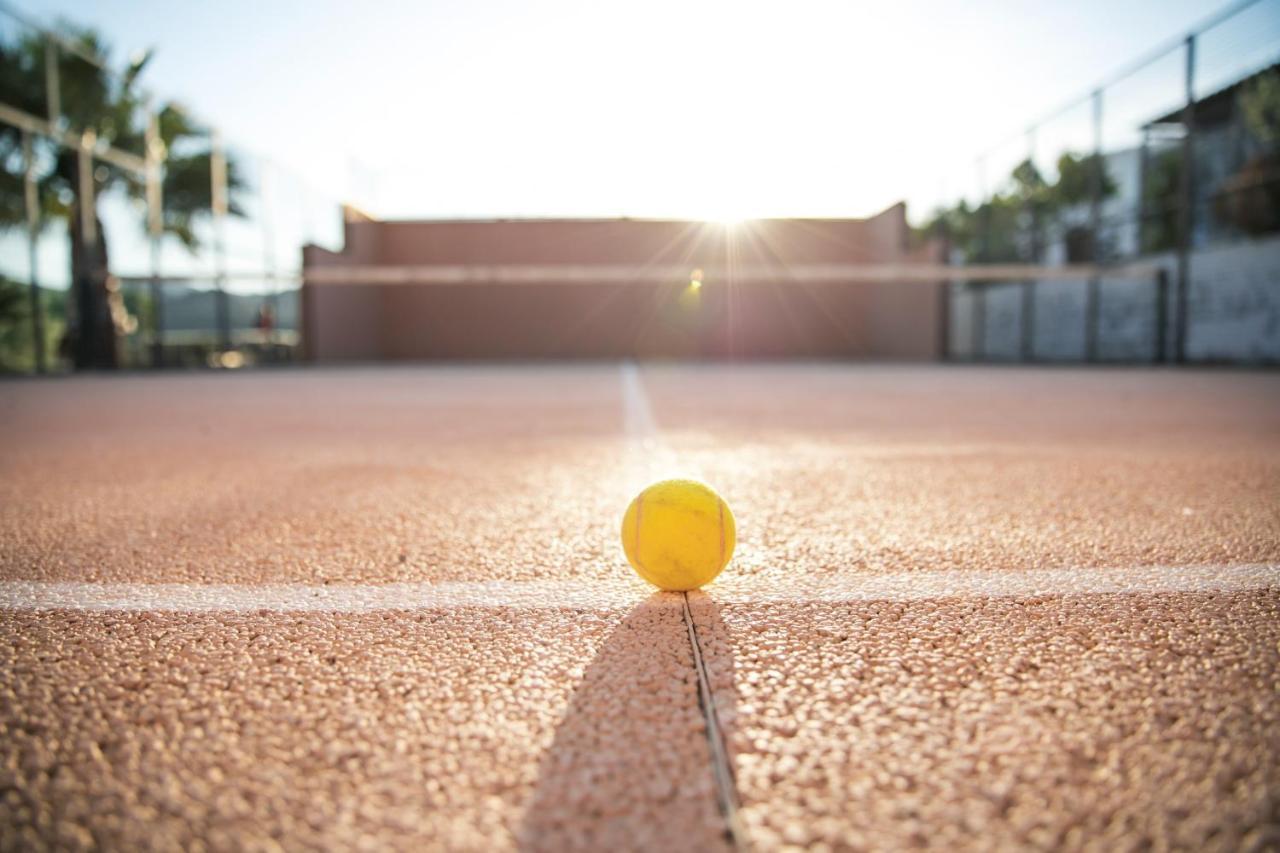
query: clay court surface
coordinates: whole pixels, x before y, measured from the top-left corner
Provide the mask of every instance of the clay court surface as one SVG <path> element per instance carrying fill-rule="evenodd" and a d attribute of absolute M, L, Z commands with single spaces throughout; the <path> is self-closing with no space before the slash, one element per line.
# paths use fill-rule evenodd
<path fill-rule="evenodd" d="M 1280 835 L 1280 375 L 1251 372 L 799 366 L 601 366 L 454 367 L 73 378 L 0 384 L 0 847 L 130 848 L 773 849 L 1273 849 Z M 697 594 L 654 593 L 626 567 L 616 532 L 627 501 L 646 482 L 672 472 L 713 482 L 736 512 L 740 547 L 721 580 Z M 691 618 L 718 725 L 709 730 L 688 623 Z M 726 747 L 733 778 L 716 775 L 716 734 Z"/>

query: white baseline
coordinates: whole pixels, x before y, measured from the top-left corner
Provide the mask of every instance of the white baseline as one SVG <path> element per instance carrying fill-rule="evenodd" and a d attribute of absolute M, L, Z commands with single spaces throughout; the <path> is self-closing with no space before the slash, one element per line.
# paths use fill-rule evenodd
<path fill-rule="evenodd" d="M 536 581 L 424 582 L 375 585 L 107 583 L 25 581 L 0 581 L 0 609 L 28 611 L 65 610 L 127 612 L 328 612 L 353 613 L 474 607 L 542 610 L 629 609 L 643 603 L 656 591 L 637 579 L 624 576 L 620 567 L 619 578 L 604 580 L 586 578 Z M 1221 564 L 1215 565 L 991 571 L 929 571 L 870 574 L 811 576 L 784 582 L 777 574 L 741 575 L 713 584 L 705 590 L 715 601 L 726 604 L 896 602 L 959 598 L 987 599 L 1110 594 L 1170 594 L 1280 590 L 1280 564 Z"/>

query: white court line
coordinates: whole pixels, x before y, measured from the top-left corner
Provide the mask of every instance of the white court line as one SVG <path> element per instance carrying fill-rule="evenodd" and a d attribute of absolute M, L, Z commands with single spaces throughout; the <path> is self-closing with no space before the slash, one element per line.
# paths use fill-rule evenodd
<path fill-rule="evenodd" d="M 31 611 L 65 610 L 187 612 L 324 612 L 355 613 L 471 607 L 539 610 L 590 609 L 629 609 L 644 602 L 655 590 L 634 578 L 602 580 L 501 581 L 343 585 L 270 584 L 266 585 L 107 583 L 0 581 L 0 609 Z M 726 604 L 900 602 L 955 598 L 979 599 L 1135 593 L 1154 594 L 1255 591 L 1280 588 L 1280 564 L 1223 564 L 1190 566 L 1154 566 L 1096 569 L 1013 570 L 999 572 L 927 571 L 871 575 L 811 576 L 783 582 L 776 574 L 765 577 L 739 576 L 715 583 L 705 591 L 717 602 Z"/>
<path fill-rule="evenodd" d="M 622 362 L 620 370 L 624 413 L 624 427 L 627 437 L 633 441 L 640 442 L 657 439 L 657 426 L 648 397 L 644 389 L 637 365 L 631 361 Z"/>
<path fill-rule="evenodd" d="M 625 500 L 629 502 L 640 490 L 658 480 L 681 477 L 704 479 L 699 469 L 686 459 L 682 459 L 662 436 L 648 396 L 645 390 L 641 373 L 635 362 L 627 361 L 621 364 L 620 371 L 624 426 L 629 445 L 628 457 L 629 461 L 624 478 Z"/>
<path fill-rule="evenodd" d="M 618 578 L 608 580 L 486 581 L 372 585 L 93 583 L 25 581 L 0 581 L 0 610 L 61 610 L 191 612 L 328 612 L 353 613 L 470 607 L 543 610 L 631 608 L 646 600 L 655 590 L 621 569 Z M 1280 587 L 1280 564 L 1220 564 L 1191 566 L 1147 566 L 1101 569 L 1041 569 L 980 572 L 962 570 L 838 575 L 735 575 L 732 564 L 723 579 L 706 589 L 713 599 L 725 603 L 802 603 L 880 601 L 913 601 L 948 598 L 1006 598 L 1084 594 L 1246 591 Z M 674 452 L 662 441 L 636 364 L 628 362 L 621 369 L 625 430 L 632 440 L 637 472 L 651 479 L 681 474 Z"/>

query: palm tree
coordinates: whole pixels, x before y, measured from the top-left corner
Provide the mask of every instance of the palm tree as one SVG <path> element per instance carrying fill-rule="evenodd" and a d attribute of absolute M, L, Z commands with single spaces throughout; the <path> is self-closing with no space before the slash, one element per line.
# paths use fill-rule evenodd
<path fill-rule="evenodd" d="M 81 227 L 80 159 L 77 152 L 42 137 L 34 143 L 41 224 L 59 216 L 68 222 L 75 322 L 69 328 L 71 350 L 76 368 L 115 367 L 117 324 L 112 312 L 107 247 L 95 203 L 103 193 L 120 186 L 134 199 L 145 199 L 145 179 L 135 172 L 95 159 L 91 176 L 97 240 L 87 241 Z M 133 60 L 119 73 L 108 71 L 109 51 L 99 33 L 67 24 L 60 26 L 63 49 L 57 50 L 58 96 L 66 128 L 76 133 L 87 131 L 119 151 L 145 152 L 148 116 L 146 96 L 138 82 L 153 53 L 149 51 Z M 199 218 L 212 214 L 212 150 L 210 133 L 192 120 L 177 104 L 165 103 L 157 109 L 158 137 L 164 148 L 162 227 L 193 252 L 200 245 L 194 227 Z M 45 64 L 51 42 L 44 34 L 30 33 L 11 43 L 0 42 L 0 102 L 37 117 L 46 115 L 47 98 Z M 24 224 L 22 131 L 0 124 L 0 228 Z M 235 163 L 227 161 L 228 213 L 243 215 L 235 194 L 245 186 Z"/>

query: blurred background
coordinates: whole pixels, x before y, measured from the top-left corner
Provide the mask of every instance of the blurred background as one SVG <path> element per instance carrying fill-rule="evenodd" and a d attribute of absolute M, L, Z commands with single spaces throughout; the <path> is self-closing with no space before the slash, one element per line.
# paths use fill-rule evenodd
<path fill-rule="evenodd" d="M 831 358 L 1035 362 L 1273 363 L 1280 360 L 1280 1 L 1029 4 L 1011 2 L 878 4 L 604 3 L 254 4 L 237 0 L 215 6 L 57 1 L 0 4 L 0 369 L 20 373 L 101 369 L 231 368 L 308 362 L 532 357 Z"/>

